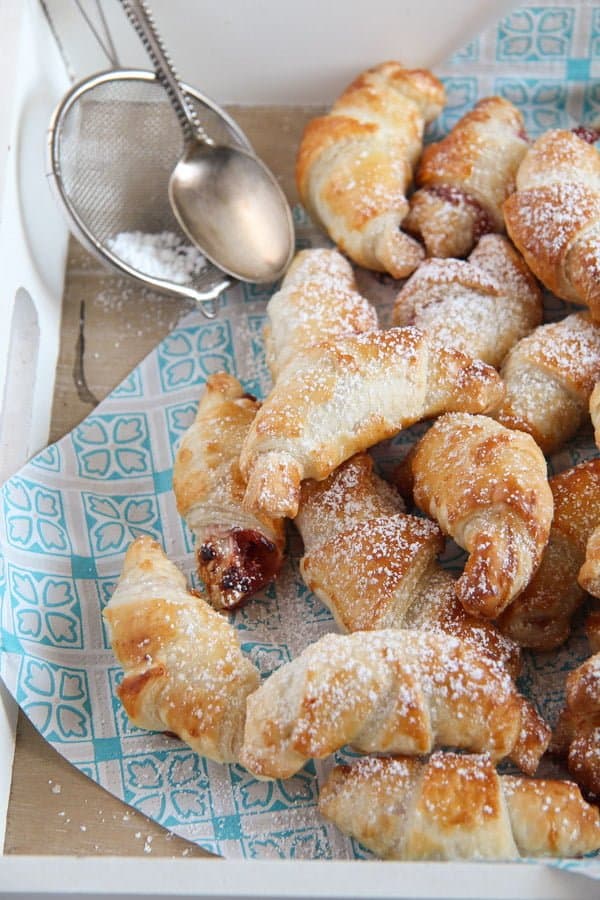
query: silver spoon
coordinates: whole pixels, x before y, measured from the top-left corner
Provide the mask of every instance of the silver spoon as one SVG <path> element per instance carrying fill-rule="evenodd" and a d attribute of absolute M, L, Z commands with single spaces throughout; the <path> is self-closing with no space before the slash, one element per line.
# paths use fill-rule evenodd
<path fill-rule="evenodd" d="M 195 110 L 188 101 L 156 30 L 152 16 L 144 0 L 121 0 L 124 9 L 150 55 L 158 78 L 165 88 L 180 123 L 184 138 L 184 151 L 169 180 L 169 197 L 173 211 L 182 229 L 207 258 L 225 272 L 243 281 L 262 283 L 276 280 L 284 273 L 291 259 L 294 243 L 294 229 L 290 210 L 284 194 L 272 173 L 257 157 L 241 148 L 215 144 L 201 126 Z"/>

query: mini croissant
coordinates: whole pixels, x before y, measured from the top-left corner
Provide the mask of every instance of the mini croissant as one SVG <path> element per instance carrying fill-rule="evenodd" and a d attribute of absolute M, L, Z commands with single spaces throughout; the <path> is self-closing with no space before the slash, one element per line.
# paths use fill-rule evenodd
<path fill-rule="evenodd" d="M 257 670 L 243 655 L 234 628 L 199 595 L 187 590 L 185 576 L 167 558 L 157 542 L 146 536 L 140 536 L 127 549 L 123 571 L 111 599 L 104 612 L 114 653 L 126 673 L 117 692 L 132 723 L 141 728 L 174 733 L 201 755 L 219 762 L 232 762 L 237 759 L 245 718 L 247 696 L 258 687 L 259 678 Z"/>
<path fill-rule="evenodd" d="M 248 700 L 245 734 L 240 760 L 249 771 L 259 778 L 286 778 L 298 772 L 310 758 L 322 759 L 348 743 L 362 753 L 380 752 L 422 755 L 441 745 L 488 753 L 494 761 L 508 756 L 526 772 L 534 772 L 549 740 L 550 732 L 538 716 L 531 716 L 531 706 L 518 694 L 511 679 L 503 667 L 452 636 L 435 632 L 387 629 L 346 635 L 328 634 L 306 649 L 300 656 L 276 670 Z"/>
<path fill-rule="evenodd" d="M 285 538 L 283 520 L 270 517 L 263 513 L 253 514 L 241 509 L 245 486 L 239 470 L 238 460 L 241 446 L 260 405 L 254 398 L 246 394 L 238 380 L 224 371 L 209 376 L 198 407 L 196 419 L 183 436 L 174 462 L 173 487 L 178 509 L 196 538 L 198 572 L 206 587 L 211 602 L 217 609 L 237 607 L 276 576 L 282 563 Z"/>
<path fill-rule="evenodd" d="M 268 322 L 264 331 L 267 362 L 274 381 L 283 367 L 295 356 L 312 346 L 348 334 L 357 334 L 378 328 L 377 313 L 368 300 L 358 293 L 351 264 L 339 253 L 331 249 L 308 249 L 299 252 L 290 265 L 279 291 L 272 296 L 267 305 Z"/>
<path fill-rule="evenodd" d="M 504 214 L 507 231 L 532 271 L 549 290 L 562 299 L 587 305 L 594 320 L 600 320 L 600 155 L 595 147 L 573 132 L 564 130 L 551 130 L 542 135 L 527 152 L 517 172 L 517 189 L 504 203 Z"/>
<path fill-rule="evenodd" d="M 424 255 L 421 245 L 399 230 L 408 209 L 407 190 L 412 180 L 413 169 L 421 152 L 425 125 L 437 117 L 445 102 L 444 87 L 429 71 L 409 70 L 394 62 L 386 62 L 360 74 L 338 99 L 329 114 L 312 120 L 305 129 L 298 152 L 296 178 L 300 199 L 314 220 L 322 226 L 341 250 L 362 267 L 390 273 L 395 278 L 404 277 L 414 270 Z"/>
<path fill-rule="evenodd" d="M 410 211 L 404 223 L 405 228 L 425 242 L 428 255 L 435 257 L 462 257 L 467 255 L 483 234 L 504 231 L 502 203 L 514 191 L 516 172 L 529 146 L 524 130 L 524 122 L 521 112 L 504 98 L 493 96 L 481 100 L 460 119 L 444 139 L 425 148 L 415 176 L 418 189 L 410 199 Z"/>
<path fill-rule="evenodd" d="M 557 322 L 541 325 L 515 345 L 504 360 L 501 373 L 506 389 L 504 400 L 492 414 L 501 424 L 530 433 L 545 454 L 552 454 L 574 435 L 586 418 L 590 396 L 596 381 L 600 378 L 600 325 L 593 324 L 588 313 L 574 313 Z"/>
<path fill-rule="evenodd" d="M 392 317 L 393 325 L 414 325 L 437 339 L 439 343 L 455 348 L 498 368 L 506 354 L 516 342 L 542 322 L 542 303 L 541 292 L 522 259 L 506 239 L 498 235 L 485 235 L 466 261 L 451 259 L 434 259 L 423 262 L 402 288 L 395 301 Z"/>
<path fill-rule="evenodd" d="M 428 628 L 452 634 L 506 665 L 513 677 L 519 673 L 520 655 L 514 642 L 502 636 L 491 622 L 468 616 L 456 596 L 456 583 L 452 574 L 439 566 L 436 560 L 443 548 L 444 540 L 439 527 L 429 519 L 403 514 L 403 504 L 398 493 L 374 472 L 371 458 L 363 452 L 352 457 L 321 482 L 306 480 L 302 485 L 299 512 L 295 520 L 304 542 L 304 555 L 300 562 L 300 571 L 306 584 L 332 612 L 339 627 L 346 632 L 387 628 Z"/>
<path fill-rule="evenodd" d="M 554 514 L 548 544 L 544 551 L 540 566 L 529 584 L 500 617 L 498 624 L 502 632 L 522 646 L 539 651 L 549 651 L 563 643 L 569 636 L 571 619 L 586 597 L 582 588 L 588 589 L 582 580 L 580 588 L 577 580 L 580 569 L 584 561 L 588 539 L 600 520 L 600 458 L 593 458 L 548 479 L 554 502 Z M 586 568 L 583 580 L 592 571 Z"/>
<path fill-rule="evenodd" d="M 244 502 L 249 509 L 262 510 L 269 516 L 295 516 L 298 509 L 300 482 L 306 478 L 324 479 L 345 459 L 391 436 L 411 424 L 449 409 L 483 412 L 497 404 L 503 389 L 499 377 L 493 369 L 454 350 L 438 347 L 418 329 L 407 327 L 365 333 L 332 341 L 310 348 L 291 361 L 280 374 L 274 387 L 251 425 L 241 450 L 240 469 L 248 484 Z"/>
<path fill-rule="evenodd" d="M 546 461 L 533 439 L 524 433 L 508 429 L 487 417 L 455 413 L 443 416 L 437 420 L 412 451 L 409 462 L 412 475 L 414 500 L 421 509 L 438 521 L 442 529 L 471 555 L 457 584 L 457 594 L 465 609 L 474 615 L 495 618 L 524 590 L 538 567 L 549 536 L 553 511 L 553 500 L 547 477 Z"/>
<path fill-rule="evenodd" d="M 322 814 L 381 858 L 398 860 L 515 859 L 522 857 L 568 857 L 585 855 L 600 848 L 600 816 L 597 809 L 584 801 L 576 785 L 566 781 L 524 778 L 498 774 L 488 756 L 435 753 L 427 761 L 406 757 L 361 759 L 353 765 L 335 767 L 320 793 L 319 808 Z"/>

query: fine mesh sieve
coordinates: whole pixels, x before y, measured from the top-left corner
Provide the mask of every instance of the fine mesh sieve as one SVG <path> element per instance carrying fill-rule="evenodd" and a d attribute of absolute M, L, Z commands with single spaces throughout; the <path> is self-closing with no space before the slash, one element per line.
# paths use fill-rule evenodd
<path fill-rule="evenodd" d="M 117 69 L 98 74 L 79 83 L 65 96 L 54 113 L 49 132 L 49 175 L 55 186 L 69 218 L 72 230 L 87 248 L 101 258 L 154 289 L 195 300 L 208 318 L 216 316 L 216 299 L 231 281 L 218 267 L 208 263 L 182 285 L 133 268 L 109 247 L 109 242 L 122 232 L 141 232 L 145 234 L 171 232 L 181 237 L 182 246 L 192 250 L 191 244 L 180 228 L 171 209 L 168 193 L 169 178 L 182 153 L 183 139 L 180 125 L 163 88 L 153 73 L 140 70 Z M 188 86 L 184 86 L 207 133 L 216 143 L 235 144 L 253 152 L 247 138 L 232 119 L 208 99 Z"/>

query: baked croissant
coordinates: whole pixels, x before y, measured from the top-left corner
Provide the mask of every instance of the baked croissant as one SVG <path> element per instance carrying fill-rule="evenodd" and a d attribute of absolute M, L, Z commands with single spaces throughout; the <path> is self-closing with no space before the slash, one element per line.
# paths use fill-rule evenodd
<path fill-rule="evenodd" d="M 598 381 L 595 386 L 590 397 L 589 410 L 595 432 L 595 440 L 596 444 L 600 449 L 600 381 Z"/>
<path fill-rule="evenodd" d="M 175 459 L 173 473 L 173 488 L 179 513 L 184 517 L 196 539 L 198 572 L 204 583 L 211 603 L 218 609 L 236 607 L 276 577 L 282 563 L 285 536 L 283 520 L 273 518 L 262 512 L 255 514 L 241 509 L 245 486 L 240 474 L 238 462 L 241 446 L 260 405 L 258 401 L 246 394 L 238 380 L 224 371 L 209 376 L 199 404 L 195 421 L 183 436 Z"/>
<path fill-rule="evenodd" d="M 302 485 L 299 511 L 295 521 L 304 541 L 304 555 L 300 562 L 300 571 L 306 584 L 332 612 L 339 627 L 347 632 L 388 628 L 429 628 L 452 634 L 506 665 L 514 677 L 520 668 L 520 654 L 514 642 L 502 636 L 492 623 L 467 615 L 456 596 L 454 575 L 438 566 L 436 559 L 443 549 L 444 539 L 438 526 L 430 520 L 403 514 L 403 503 L 398 493 L 374 472 L 371 458 L 364 452 L 349 459 L 323 481 L 306 480 Z"/>
<path fill-rule="evenodd" d="M 396 62 L 386 62 L 360 74 L 338 99 L 329 114 L 312 120 L 305 129 L 298 152 L 296 168 L 296 181 L 301 200 L 313 219 L 325 229 L 338 247 L 358 264 L 370 269 L 387 272 L 396 278 L 404 277 L 414 270 L 424 255 L 421 245 L 399 230 L 408 209 L 407 190 L 412 181 L 413 170 L 422 149 L 424 127 L 440 113 L 445 102 L 443 85 L 427 70 L 407 70 Z"/>
<path fill-rule="evenodd" d="M 444 139 L 425 148 L 417 169 L 416 182 L 419 189 L 411 196 L 409 213 L 403 225 L 406 229 L 423 240 L 429 257 L 462 257 L 467 255 L 483 234 L 504 231 L 502 203 L 514 191 L 516 172 L 529 146 L 525 132 L 522 114 L 512 103 L 498 96 L 492 96 L 481 100 L 460 119 Z"/>
<path fill-rule="evenodd" d="M 423 262 L 405 284 L 396 298 L 392 315 L 393 325 L 414 325 L 437 339 L 442 345 L 455 347 L 473 358 L 478 358 L 498 368 L 506 354 L 515 343 L 542 322 L 542 303 L 541 292 L 522 259 L 505 238 L 492 234 L 483 236 L 467 261 L 452 259 L 436 259 Z"/>
<path fill-rule="evenodd" d="M 482 412 L 498 404 L 503 389 L 500 379 L 493 369 L 454 350 L 438 347 L 418 329 L 409 327 L 367 333 L 338 339 L 310 348 L 290 362 L 280 374 L 274 388 L 257 414 L 244 441 L 240 458 L 240 469 L 248 484 L 244 503 L 251 509 L 262 510 L 268 515 L 293 517 L 297 514 L 300 484 L 304 478 L 324 479 L 345 459 L 393 435 L 408 425 L 448 409 Z"/>
<path fill-rule="evenodd" d="M 524 778 L 498 774 L 487 756 L 436 752 L 427 761 L 407 757 L 362 759 L 353 765 L 335 767 L 320 793 L 319 808 L 322 814 L 381 858 L 398 860 L 511 859 L 542 856 L 559 857 L 580 856 L 600 849 L 600 817 L 598 809 L 584 801 L 576 785 L 567 781 Z"/>
<path fill-rule="evenodd" d="M 264 331 L 267 364 L 275 381 L 281 369 L 295 356 L 311 346 L 349 334 L 357 334 L 378 328 L 377 313 L 369 301 L 358 293 L 352 267 L 342 255 L 332 249 L 311 249 L 299 251 L 287 271 L 280 290 L 272 296 L 267 305 L 268 321 Z"/>
<path fill-rule="evenodd" d="M 600 320 L 600 156 L 596 148 L 574 132 L 563 130 L 550 130 L 541 136 L 527 152 L 517 172 L 517 189 L 505 202 L 503 208 L 507 231 L 532 271 L 549 290 L 562 299 L 589 306 L 593 320 Z"/>
<path fill-rule="evenodd" d="M 542 325 L 515 345 L 504 361 L 501 372 L 506 388 L 504 400 L 492 414 L 497 420 L 505 425 L 531 434 L 545 454 L 552 454 L 574 435 L 587 416 L 588 405 L 593 386 L 600 376 L 600 326 L 593 325 L 588 313 L 574 313 L 558 322 Z"/>
<path fill-rule="evenodd" d="M 549 740 L 550 731 L 516 690 L 504 667 L 452 636 L 435 632 L 387 629 L 346 635 L 328 634 L 304 650 L 300 656 L 276 670 L 248 700 L 245 733 L 239 761 L 258 778 L 286 778 L 297 772 L 311 758 L 322 759 L 348 743 L 362 753 L 382 752 L 415 755 L 428 753 L 438 744 L 489 753 L 493 760 L 509 757 L 526 772 L 534 772 Z"/>
<path fill-rule="evenodd" d="M 600 652 L 597 651 L 580 665 L 569 673 L 566 683 L 566 706 L 562 711 L 553 736 L 552 747 L 553 751 L 567 758 L 567 762 L 570 773 L 587 794 L 597 799 L 600 798 Z"/>
<path fill-rule="evenodd" d="M 419 507 L 439 522 L 442 529 L 470 554 L 463 573 L 457 583 L 457 595 L 466 610 L 474 615 L 495 618 L 524 590 L 538 567 L 549 536 L 553 511 L 553 500 L 547 477 L 546 460 L 530 435 L 508 429 L 487 417 L 455 413 L 443 416 L 436 421 L 412 451 L 409 462 L 413 480 L 413 497 Z"/>
<path fill-rule="evenodd" d="M 244 725 L 247 696 L 257 688 L 259 680 L 258 671 L 242 653 L 234 628 L 199 595 L 187 589 L 184 575 L 166 557 L 159 544 L 148 536 L 141 536 L 132 543 L 126 553 L 123 571 L 104 613 L 114 654 L 126 673 L 116 691 L 132 723 L 141 728 L 174 733 L 201 755 L 219 762 L 234 762 L 237 758 Z"/>
<path fill-rule="evenodd" d="M 505 611 L 498 621 L 500 629 L 520 645 L 539 651 L 549 651 L 559 646 L 568 638 L 572 616 L 586 598 L 584 592 L 577 582 L 579 571 L 584 561 L 588 539 L 596 524 L 600 523 L 600 458 L 593 458 L 548 479 L 554 502 L 554 514 L 548 543 L 544 551 L 539 568 L 526 588 Z"/>
<path fill-rule="evenodd" d="M 578 576 L 578 580 L 581 587 L 586 591 L 596 597 L 600 599 L 600 525 L 599 524 L 590 535 L 587 544 L 585 558 Z M 600 515 L 599 514 L 596 521 L 600 524 Z M 599 458 L 596 462 L 600 463 Z"/>

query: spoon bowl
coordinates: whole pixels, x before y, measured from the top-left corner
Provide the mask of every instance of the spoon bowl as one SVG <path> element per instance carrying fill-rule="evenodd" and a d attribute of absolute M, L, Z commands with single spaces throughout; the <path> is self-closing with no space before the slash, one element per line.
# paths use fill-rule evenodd
<path fill-rule="evenodd" d="M 292 257 L 294 232 L 291 214 L 281 188 L 270 171 L 257 157 L 239 147 L 207 144 L 196 141 L 187 144 L 182 157 L 172 174 L 169 183 L 169 197 L 173 211 L 181 227 L 191 240 L 200 247 L 207 258 L 229 274 L 243 281 L 262 283 L 276 281 L 285 271 Z"/>

